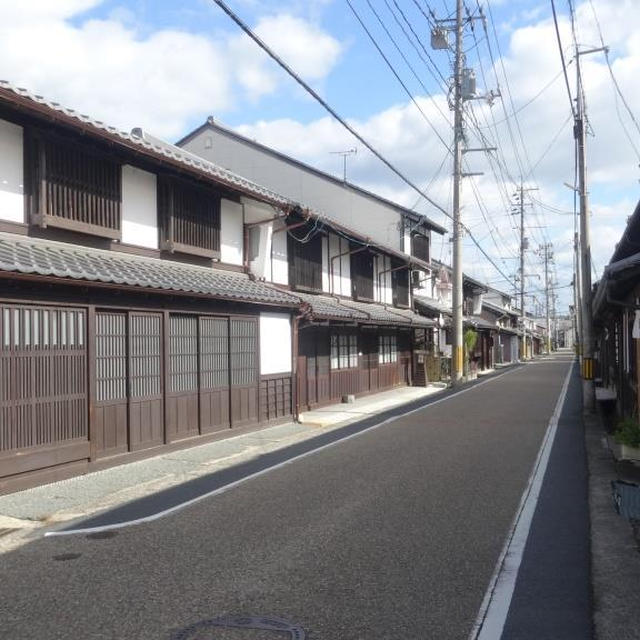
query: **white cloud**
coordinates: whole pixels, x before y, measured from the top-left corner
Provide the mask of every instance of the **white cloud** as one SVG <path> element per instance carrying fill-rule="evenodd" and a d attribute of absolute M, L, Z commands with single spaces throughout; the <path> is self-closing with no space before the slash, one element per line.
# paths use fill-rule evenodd
<path fill-rule="evenodd" d="M 592 206 L 592 246 L 594 262 L 600 271 L 607 262 L 637 198 L 638 161 L 618 121 L 611 81 L 602 54 L 583 58 L 589 119 L 596 137 L 588 137 L 588 160 Z M 416 201 L 416 193 L 396 178 L 331 119 L 323 118 L 303 125 L 292 120 L 261 121 L 241 127 L 241 132 L 334 174 L 341 174 L 341 161 L 329 152 L 359 146 L 358 156 L 349 158 L 349 180 L 411 207 Z M 564 81 L 560 76 L 545 92 L 517 114 L 531 165 L 539 162 L 534 175 L 540 190 L 532 195 L 549 206 L 567 211 L 572 208 L 572 194 L 561 183 L 573 181 L 573 123 L 569 120 L 552 146 L 551 142 L 570 112 Z M 483 246 L 509 276 L 516 272 L 517 262 L 504 259 L 518 253 L 518 230 L 512 228 L 513 221 L 507 213 L 514 184 L 527 169 L 521 170 L 510 139 L 514 137 L 524 166 L 529 164 L 522 154 L 519 131 L 512 119 L 510 132 L 505 122 L 498 125 L 498 140 L 509 175 L 506 188 L 496 184 L 488 159 L 477 153 L 467 157 L 472 169 L 486 172 L 476 183 L 484 200 L 498 249 L 493 245 L 488 226 L 476 204 L 469 180 L 463 188 L 464 217 Z M 491 108 L 476 103 L 473 108 L 481 124 L 503 118 L 532 99 L 561 70 L 553 23 L 547 10 L 543 16 L 532 12 L 527 18 L 534 21 L 512 31 L 509 46 L 502 49 L 514 105 L 508 99 L 500 63 L 497 67 L 503 92 L 503 105 L 497 103 Z M 435 173 L 446 152 L 412 104 L 396 104 L 365 120 L 353 120 L 353 126 L 421 187 Z M 636 82 L 640 69 L 640 3 L 633 0 L 594 0 L 605 38 L 612 47 L 611 56 L 620 86 L 640 119 L 640 84 Z M 558 279 L 562 285 L 571 281 L 573 266 L 573 219 L 536 206 L 536 213 L 528 210 L 527 217 L 532 250 L 527 257 L 527 272 L 542 274 L 541 261 L 533 252 L 547 237 L 555 244 Z M 594 47 L 600 43 L 590 6 L 585 1 L 577 7 L 580 42 Z M 468 239 L 465 243 L 465 270 L 494 281 L 499 277 Z M 430 188 L 429 195 L 445 206 L 449 198 L 451 162 L 447 161 L 439 179 Z M 419 99 L 420 104 L 446 141 L 451 139 L 451 131 L 428 99 Z M 572 42 L 568 18 L 560 17 L 561 34 L 566 47 Z M 423 202 L 417 207 L 438 222 L 448 224 L 441 215 Z M 640 138 L 620 105 L 622 116 L 640 148 Z M 564 307 L 570 301 L 571 289 L 559 290 Z M 483 60 L 487 78 L 494 78 L 489 60 Z M 442 244 L 442 254 L 446 259 L 451 245 L 446 238 Z M 574 93 L 575 69 L 573 63 L 569 68 L 571 87 Z M 435 96 L 444 112 L 449 113 L 444 96 Z M 490 142 L 497 141 L 493 129 L 483 129 Z M 470 133 L 470 146 L 481 146 L 478 140 Z M 440 254 L 440 242 L 436 238 L 435 255 Z M 547 225 L 546 236 L 535 226 Z M 529 286 L 539 286 L 535 279 Z"/>
<path fill-rule="evenodd" d="M 113 11 L 107 19 L 83 19 L 83 13 L 101 4 L 103 0 L 75 0 L 12 2 L 0 0 L 0 77 L 93 116 L 126 129 L 141 125 L 157 135 L 172 139 L 183 133 L 189 121 L 213 112 L 223 112 L 232 108 L 247 90 L 254 98 L 274 91 L 284 75 L 268 66 L 265 54 L 253 43 L 235 33 L 216 39 L 173 29 L 164 29 L 141 33 L 137 31 L 130 12 Z M 265 41 L 269 42 L 309 80 L 321 80 L 334 68 L 341 50 L 339 42 L 303 19 L 283 14 L 259 20 L 256 30 Z"/>

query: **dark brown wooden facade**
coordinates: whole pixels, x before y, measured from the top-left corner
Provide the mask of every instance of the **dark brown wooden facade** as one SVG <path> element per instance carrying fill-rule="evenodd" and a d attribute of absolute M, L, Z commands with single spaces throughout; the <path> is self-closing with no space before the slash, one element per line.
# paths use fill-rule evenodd
<path fill-rule="evenodd" d="M 258 306 L 152 295 L 136 296 L 106 294 L 86 288 L 24 286 L 16 287 L 2 284 L 9 297 L 0 302 L 0 494 L 152 454 L 175 443 L 198 442 L 225 435 L 234 429 L 248 429 L 293 417 L 292 373 L 260 376 Z"/>
<path fill-rule="evenodd" d="M 358 327 L 307 325 L 300 329 L 297 368 L 297 387 L 299 407 L 301 411 L 341 401 L 344 394 L 364 395 L 411 383 L 411 330 L 362 326 Z"/>

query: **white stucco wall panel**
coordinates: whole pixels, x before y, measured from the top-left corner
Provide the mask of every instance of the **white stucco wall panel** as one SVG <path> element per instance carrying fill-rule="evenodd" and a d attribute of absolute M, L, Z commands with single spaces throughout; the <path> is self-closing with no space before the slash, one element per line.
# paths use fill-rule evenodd
<path fill-rule="evenodd" d="M 224 199 L 221 199 L 221 229 L 220 242 L 221 262 L 236 265 L 243 265 L 243 208 L 241 204 Z"/>
<path fill-rule="evenodd" d="M 288 252 L 287 232 L 283 230 L 286 223 L 280 221 L 273 223 L 274 227 L 274 231 L 279 230 L 275 233 L 272 233 L 271 250 L 271 279 L 274 283 L 288 285 Z"/>
<path fill-rule="evenodd" d="M 23 162 L 23 128 L 0 118 L 0 219 L 19 223 L 24 223 L 24 185 Z"/>
<path fill-rule="evenodd" d="M 154 249 L 158 249 L 157 179 L 156 175 L 129 165 L 123 165 L 122 170 L 122 243 Z"/>
<path fill-rule="evenodd" d="M 348 227 L 365 234 L 374 240 L 397 250 L 401 250 L 401 213 L 394 208 L 366 195 L 303 169 L 265 151 L 251 147 L 236 139 L 215 131 L 206 131 L 185 144 L 185 149 L 265 186 L 320 213 L 327 214 Z M 206 138 L 213 138 L 210 147 L 205 147 Z"/>
<path fill-rule="evenodd" d="M 267 375 L 279 373 L 287 373 L 292 371 L 291 337 L 291 319 L 289 314 L 269 313 L 260 313 L 260 375 Z"/>

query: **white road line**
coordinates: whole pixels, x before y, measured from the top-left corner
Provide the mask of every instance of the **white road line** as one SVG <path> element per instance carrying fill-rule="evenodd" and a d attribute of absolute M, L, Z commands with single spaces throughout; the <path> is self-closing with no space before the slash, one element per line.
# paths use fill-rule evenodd
<path fill-rule="evenodd" d="M 398 419 L 429 408 L 496 380 L 523 368 L 515 367 L 509 370 L 439 399 L 397 415 L 395 415 L 362 430 L 313 449 L 278 463 L 211 491 L 154 514 L 129 521 L 100 526 L 65 530 L 49 531 L 44 534 L 45 537 L 53 537 L 104 532 L 150 522 L 161 518 L 207 498 L 219 495 L 244 483 L 314 454 L 362 435 Z"/>
<path fill-rule="evenodd" d="M 573 361 L 566 376 L 552 416 L 550 420 L 533 468 L 508 535 L 495 567 L 493 574 L 474 625 L 468 640 L 500 640 L 509 610 L 532 521 L 546 471 L 558 424 L 565 400 L 569 383 L 574 365 Z"/>

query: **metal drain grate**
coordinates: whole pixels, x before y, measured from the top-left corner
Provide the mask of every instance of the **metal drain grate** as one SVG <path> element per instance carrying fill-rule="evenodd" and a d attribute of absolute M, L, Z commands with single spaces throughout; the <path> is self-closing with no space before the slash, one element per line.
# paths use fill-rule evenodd
<path fill-rule="evenodd" d="M 300 626 L 279 618 L 270 616 L 223 616 L 201 621 L 177 632 L 172 636 L 172 640 L 278 640 L 304 640 L 305 636 L 304 630 Z"/>
<path fill-rule="evenodd" d="M 617 513 L 628 519 L 640 519 L 640 485 L 623 481 L 612 481 L 612 491 L 614 503 Z"/>

